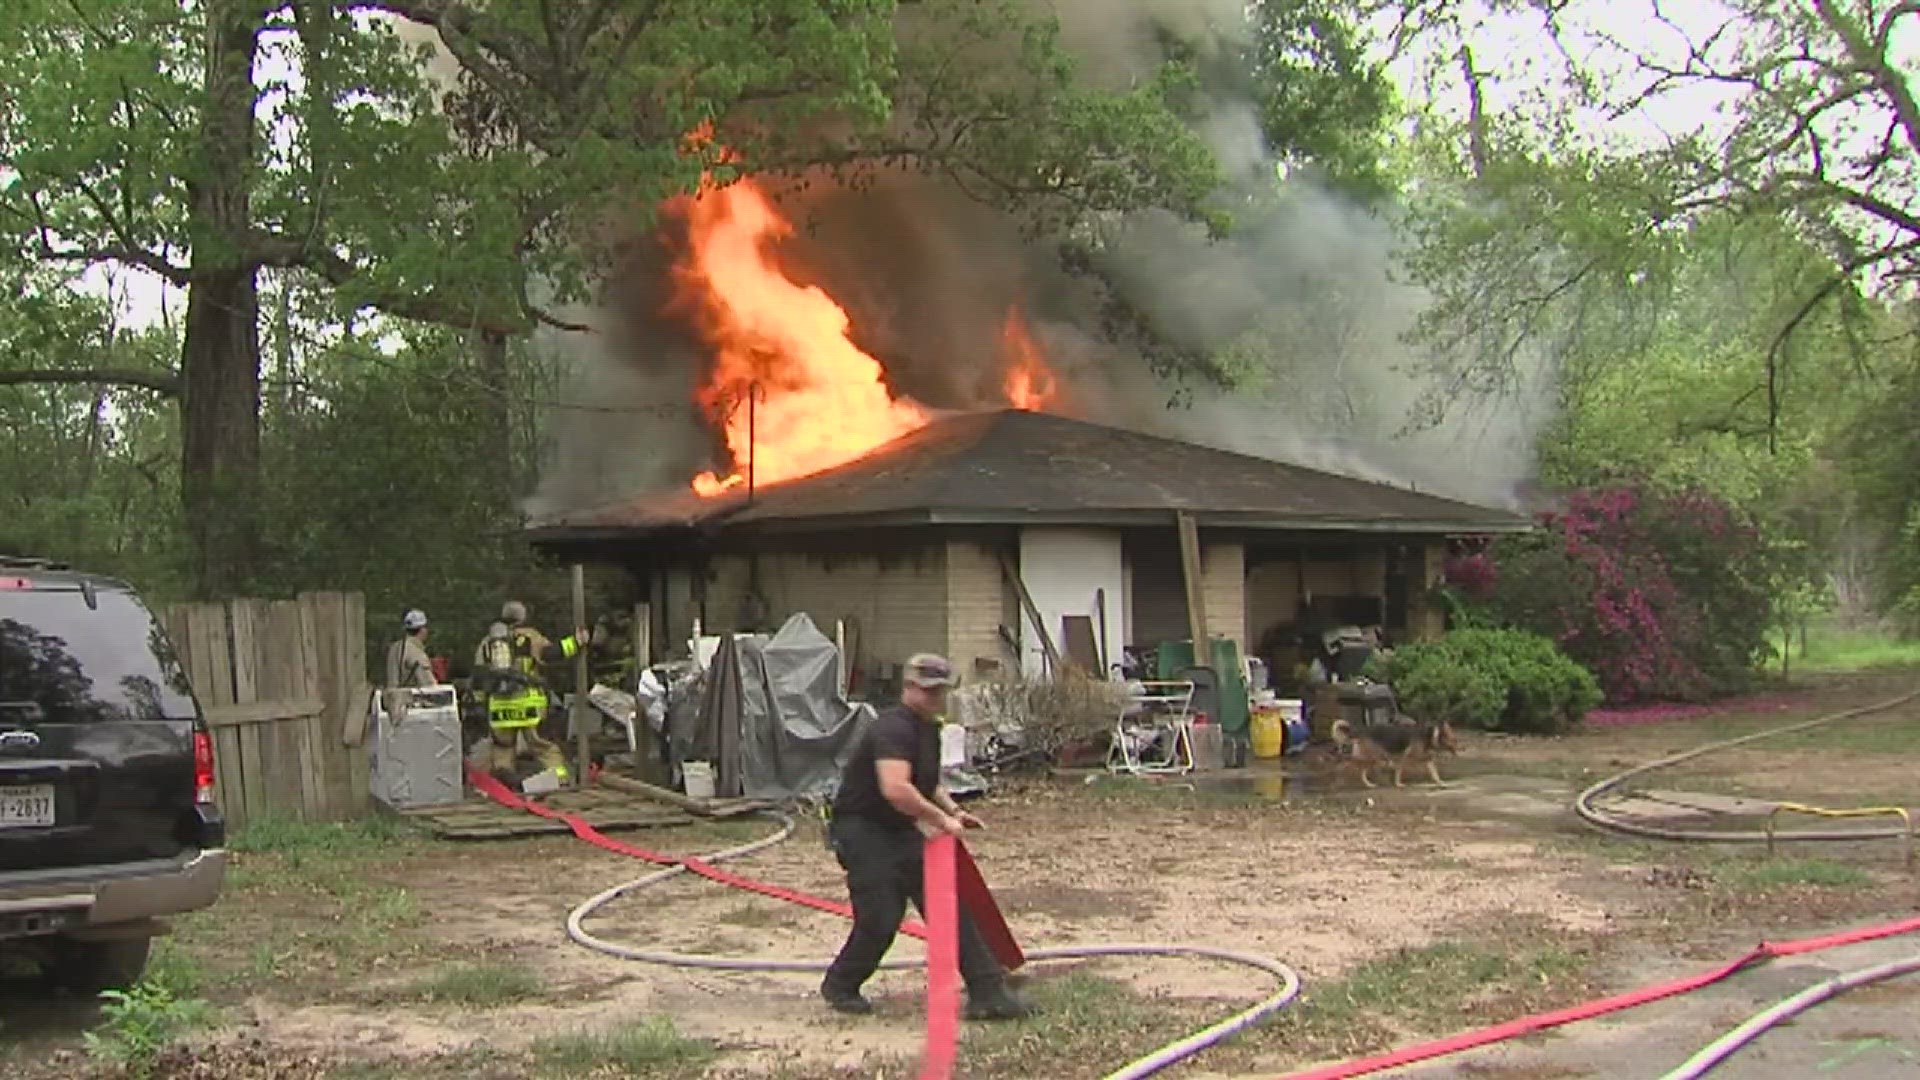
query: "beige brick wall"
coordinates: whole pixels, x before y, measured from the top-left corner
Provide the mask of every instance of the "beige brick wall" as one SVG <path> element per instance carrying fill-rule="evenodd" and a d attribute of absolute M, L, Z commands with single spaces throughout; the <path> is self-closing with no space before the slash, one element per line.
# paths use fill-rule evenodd
<path fill-rule="evenodd" d="M 1008 671 L 1017 668 L 1019 659 L 1004 642 L 998 631 L 1003 626 L 1011 630 L 1018 627 L 1019 600 L 1002 570 L 998 549 L 989 542 L 971 539 L 950 539 L 946 546 L 946 576 L 947 654 L 964 674 L 972 674 L 976 660 L 996 660 Z"/>
<path fill-rule="evenodd" d="M 825 635 L 832 636 L 838 620 L 849 620 L 853 661 L 863 669 L 902 661 L 917 651 L 947 651 L 948 615 L 947 546 L 942 540 L 923 540 L 878 554 L 781 551 L 758 555 L 760 589 L 767 603 L 768 627 L 773 629 L 796 612 L 806 612 Z M 742 629 L 743 606 L 750 579 L 751 556 L 724 554 L 711 563 L 707 598 L 708 632 Z"/>
<path fill-rule="evenodd" d="M 1216 637 L 1225 636 L 1235 641 L 1243 656 L 1248 646 L 1245 559 L 1241 542 L 1208 542 L 1203 533 L 1201 547 L 1203 604 L 1206 615 L 1208 634 Z"/>

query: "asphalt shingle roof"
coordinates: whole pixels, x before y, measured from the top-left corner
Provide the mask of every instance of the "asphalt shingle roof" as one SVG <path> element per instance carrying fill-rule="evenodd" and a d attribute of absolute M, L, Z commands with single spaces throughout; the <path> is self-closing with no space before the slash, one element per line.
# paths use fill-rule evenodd
<path fill-rule="evenodd" d="M 1314 469 L 1043 413 L 1009 410 L 948 415 L 836 469 L 758 489 L 750 503 L 740 489 L 715 499 L 686 492 L 653 495 L 535 523 L 535 540 L 625 535 L 684 528 L 818 529 L 890 524 L 1167 524 L 1172 511 L 1190 511 L 1200 524 L 1290 530 L 1351 530 L 1467 534 L 1523 530 L 1528 522 L 1515 514 Z"/>

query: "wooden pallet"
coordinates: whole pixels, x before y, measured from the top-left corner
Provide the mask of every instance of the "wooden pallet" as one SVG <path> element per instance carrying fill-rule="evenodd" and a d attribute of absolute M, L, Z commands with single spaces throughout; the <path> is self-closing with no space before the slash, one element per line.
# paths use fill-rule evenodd
<path fill-rule="evenodd" d="M 436 836 L 447 839 L 493 839 L 570 833 L 567 824 L 505 807 L 474 795 L 462 803 L 403 811 L 403 816 L 423 825 Z M 564 790 L 547 795 L 540 801 L 551 808 L 577 814 L 602 832 L 684 825 L 697 820 L 685 811 L 634 795 L 597 787 L 580 791 Z"/>
<path fill-rule="evenodd" d="M 766 801 L 735 797 L 727 798 L 698 799 L 627 776 L 608 772 L 602 774 L 599 782 L 603 787 L 658 805 L 673 807 L 699 817 L 724 819 L 759 813 L 774 808 L 774 804 Z"/>

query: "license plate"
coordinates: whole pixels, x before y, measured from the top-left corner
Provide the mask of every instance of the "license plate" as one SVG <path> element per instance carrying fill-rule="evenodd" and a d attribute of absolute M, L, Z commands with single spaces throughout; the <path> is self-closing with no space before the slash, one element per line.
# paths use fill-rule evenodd
<path fill-rule="evenodd" d="M 0 829 L 15 828 L 48 827 L 55 825 L 55 788 L 50 785 L 0 787 Z"/>

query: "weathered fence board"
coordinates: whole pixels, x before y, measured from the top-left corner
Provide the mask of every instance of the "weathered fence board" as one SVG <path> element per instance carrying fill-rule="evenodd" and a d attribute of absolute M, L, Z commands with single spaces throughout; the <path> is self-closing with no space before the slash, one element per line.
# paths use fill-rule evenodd
<path fill-rule="evenodd" d="M 216 797 L 229 824 L 235 827 L 269 816 L 319 820 L 353 816 L 369 807 L 366 751 L 342 743 L 346 717 L 366 708 L 371 690 L 365 675 L 364 599 L 358 594 L 310 593 L 291 601 L 240 600 L 174 606 L 164 619 L 213 735 L 216 761 Z"/>

